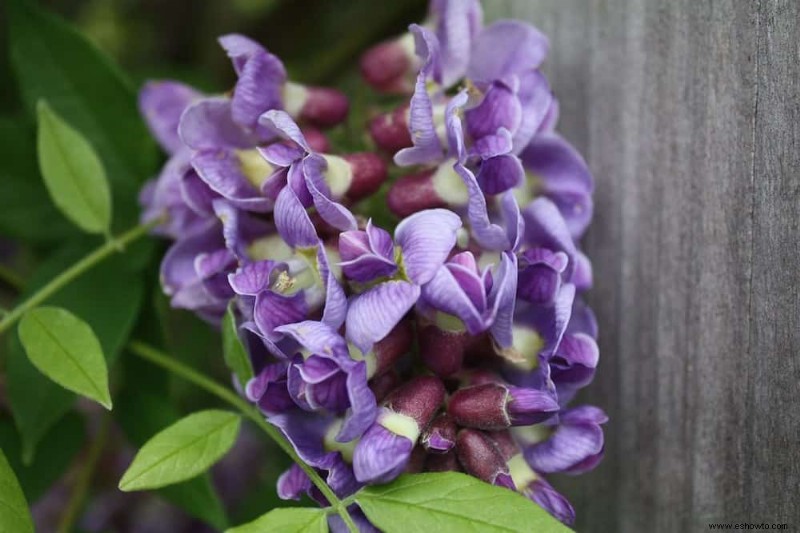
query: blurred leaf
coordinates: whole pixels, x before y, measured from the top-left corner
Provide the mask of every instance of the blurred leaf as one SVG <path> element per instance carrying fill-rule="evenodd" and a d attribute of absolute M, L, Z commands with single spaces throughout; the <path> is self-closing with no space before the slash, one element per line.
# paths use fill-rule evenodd
<path fill-rule="evenodd" d="M 29 243 L 47 242 L 57 240 L 75 231 L 74 227 L 68 224 L 52 203 L 44 201 L 47 191 L 40 177 L 36 162 L 35 133 L 30 124 L 20 118 L 16 120 L 4 117 L 0 119 L 0 232 L 7 237 Z"/>
<path fill-rule="evenodd" d="M 110 410 L 112 406 L 108 384 L 108 372 L 100 343 L 89 325 L 64 309 L 53 307 L 39 307 L 26 312 L 19 323 L 19 336 L 28 357 L 37 369 L 54 381 L 65 388 L 94 400 Z"/>
<path fill-rule="evenodd" d="M 89 270 L 50 298 L 47 303 L 65 308 L 91 325 L 101 345 L 109 369 L 126 342 L 132 329 L 142 302 L 143 284 L 139 274 L 131 271 L 126 262 L 131 260 L 128 253 L 108 259 Z M 72 408 L 75 396 L 52 382 L 37 371 L 27 358 L 16 334 L 8 337 L 10 343 L 7 362 L 7 378 L 8 400 L 23 441 L 23 455 L 27 464 L 32 458 L 37 444 L 50 427 Z M 68 245 L 52 256 L 34 272 L 21 298 L 25 298 L 92 249 L 82 245 Z"/>
<path fill-rule="evenodd" d="M 19 481 L 28 500 L 34 503 L 61 477 L 81 450 L 86 436 L 85 424 L 82 417 L 75 413 L 69 413 L 50 429 L 42 440 L 39 453 L 31 464 L 26 466 L 22 462 L 22 452 L 20 438 L 10 418 L 0 418 L 0 446 L 6 453 L 9 462 L 17 474 Z"/>
<path fill-rule="evenodd" d="M 119 483 L 119 488 L 127 492 L 161 487 L 189 479 L 207 470 L 229 450 L 235 442 L 242 421 L 238 414 L 220 410 L 205 410 L 190 415 L 173 424 L 152 437 L 140 450 Z"/>
<path fill-rule="evenodd" d="M 0 531 L 20 533 L 34 532 L 33 524 L 26 500 L 17 479 L 2 450 L 0 450 L 0 506 L 3 510 L 0 514 Z"/>
<path fill-rule="evenodd" d="M 228 367 L 236 376 L 243 389 L 249 380 L 253 377 L 253 370 L 250 359 L 239 337 L 233 312 L 233 301 L 229 306 L 223 319 L 222 326 L 223 351 L 225 362 Z"/>
<path fill-rule="evenodd" d="M 138 218 L 137 194 L 140 183 L 152 173 L 156 157 L 155 147 L 137 111 L 135 90 L 117 67 L 85 38 L 62 20 L 40 9 L 27 0 L 7 0 L 9 22 L 11 59 L 23 99 L 31 113 L 40 99 L 46 99 L 56 112 L 85 136 L 98 152 L 110 179 L 116 209 L 115 228 L 131 226 Z"/>
<path fill-rule="evenodd" d="M 571 531 L 567 527 L 547 513 L 544 509 L 518 493 L 505 488 L 492 485 L 466 474 L 449 472 L 445 473 L 430 473 L 402 476 L 390 484 L 366 487 L 357 493 L 356 501 L 372 523 L 386 533 L 403 533 L 409 531 L 434 531 L 438 533 L 461 533 L 468 530 L 487 532 L 507 533 L 518 532 L 557 533 Z"/>
<path fill-rule="evenodd" d="M 46 101 L 41 100 L 38 105 L 38 159 L 42 175 L 52 200 L 65 216 L 87 233 L 108 233 L 111 220 L 111 196 L 104 168 L 93 148 L 82 135 L 59 117 L 49 106 Z"/>
<path fill-rule="evenodd" d="M 278 508 L 269 512 L 252 522 L 230 529 L 225 533 L 259 533 L 273 531 L 284 533 L 324 533 L 328 531 L 327 516 L 324 509 L 300 508 Z"/>
<path fill-rule="evenodd" d="M 181 416 L 166 399 L 151 392 L 144 392 L 132 383 L 117 400 L 115 409 L 116 417 L 127 437 L 137 447 L 141 447 L 155 433 L 178 420 Z M 211 483 L 210 476 L 206 473 L 184 482 L 157 489 L 157 494 L 219 530 L 225 529 L 228 523 L 225 511 Z"/>

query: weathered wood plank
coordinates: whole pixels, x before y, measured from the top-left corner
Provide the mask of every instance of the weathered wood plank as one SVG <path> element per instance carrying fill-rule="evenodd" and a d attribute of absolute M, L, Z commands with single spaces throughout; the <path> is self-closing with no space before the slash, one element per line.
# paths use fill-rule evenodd
<path fill-rule="evenodd" d="M 598 180 L 596 220 L 584 244 L 595 264 L 596 286 L 589 297 L 600 318 L 602 365 L 598 377 L 583 399 L 603 405 L 613 418 L 607 430 L 607 459 L 597 471 L 581 479 L 555 482 L 577 503 L 580 531 L 672 531 L 701 529 L 716 521 L 800 523 L 800 345 L 800 135 L 799 6 L 794 0 L 656 2 L 644 0 L 490 0 L 485 3 L 489 17 L 515 16 L 533 22 L 551 37 L 552 49 L 546 71 L 563 106 L 560 129 L 585 155 Z"/>

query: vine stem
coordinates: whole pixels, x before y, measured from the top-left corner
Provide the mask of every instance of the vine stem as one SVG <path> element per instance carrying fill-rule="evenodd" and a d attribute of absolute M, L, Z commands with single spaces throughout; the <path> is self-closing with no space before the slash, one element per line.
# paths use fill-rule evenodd
<path fill-rule="evenodd" d="M 161 217 L 150 222 L 136 226 L 116 238 L 112 238 L 54 278 L 26 300 L 7 313 L 0 321 L 0 335 L 14 324 L 25 312 L 41 303 L 86 271 L 110 255 L 121 250 L 128 244 L 146 235 L 148 231 L 164 221 Z"/>
<path fill-rule="evenodd" d="M 277 428 L 268 423 L 258 410 L 229 389 L 151 346 L 139 341 L 134 340 L 128 344 L 128 348 L 132 353 L 161 367 L 204 389 L 239 410 L 245 416 L 251 420 L 271 438 L 308 476 L 312 482 L 329 502 L 331 506 L 342 519 L 351 533 L 358 533 L 358 529 L 348 512 L 346 506 L 311 466 L 307 465 L 297 454 L 293 447 Z"/>

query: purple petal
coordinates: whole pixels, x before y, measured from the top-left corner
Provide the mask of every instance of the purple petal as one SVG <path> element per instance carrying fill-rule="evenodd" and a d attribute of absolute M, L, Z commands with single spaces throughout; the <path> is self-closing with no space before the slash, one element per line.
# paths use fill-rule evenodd
<path fill-rule="evenodd" d="M 576 268 L 571 281 L 575 284 L 578 291 L 584 291 L 590 289 L 593 283 L 593 272 L 590 259 L 582 252 L 579 249 L 575 257 Z"/>
<path fill-rule="evenodd" d="M 317 267 L 324 286 L 325 294 L 325 303 L 323 311 L 322 322 L 338 330 L 345 321 L 348 302 L 343 288 L 337 279 L 330 265 L 325 246 L 320 243 L 317 249 Z"/>
<path fill-rule="evenodd" d="M 572 307 L 575 295 L 575 287 L 571 284 L 563 284 L 560 289 L 554 303 L 551 307 L 544 308 L 537 306 L 530 309 L 524 321 L 533 325 L 545 341 L 545 345 L 540 352 L 543 357 L 550 357 L 557 350 L 570 319 Z"/>
<path fill-rule="evenodd" d="M 419 164 L 436 162 L 442 159 L 443 148 L 436 131 L 433 115 L 433 105 L 427 91 L 427 77 L 428 69 L 423 68 L 418 75 L 409 110 L 409 130 L 414 146 L 402 149 L 395 154 L 394 161 L 399 166 L 407 166 Z M 412 25 L 412 30 L 417 38 L 417 43 L 425 42 L 424 37 L 430 37 L 432 43 L 436 40 L 427 29 Z"/>
<path fill-rule="evenodd" d="M 479 139 L 483 137 L 496 134 L 500 128 L 504 128 L 510 132 L 515 132 L 521 123 L 522 117 L 522 110 L 519 100 L 510 86 L 502 81 L 496 80 L 491 85 L 479 105 L 466 111 L 465 115 L 468 132 L 473 139 Z"/>
<path fill-rule="evenodd" d="M 525 71 L 538 68 L 546 56 L 549 48 L 549 44 L 547 38 L 532 26 L 522 22 L 510 20 L 502 20 L 493 23 L 482 31 L 473 42 L 471 58 L 467 74 L 472 80 L 488 82 L 492 80 L 505 79 L 511 75 L 519 74 Z"/>
<path fill-rule="evenodd" d="M 567 499 L 559 493 L 543 478 L 539 478 L 531 483 L 524 491 L 526 495 L 553 516 L 565 524 L 570 525 L 574 523 L 575 519 L 575 511 Z"/>
<path fill-rule="evenodd" d="M 441 45 L 441 61 L 442 65 L 441 82 L 444 87 L 450 87 L 462 78 L 465 74 L 469 63 L 472 40 L 479 31 L 482 24 L 482 10 L 479 0 L 438 0 L 431 3 L 431 11 L 437 16 L 436 34 Z"/>
<path fill-rule="evenodd" d="M 597 320 L 591 308 L 580 298 L 575 298 L 570 320 L 567 331 L 570 333 L 584 333 L 595 339 L 598 337 L 598 327 Z"/>
<path fill-rule="evenodd" d="M 290 297 L 284 296 L 268 290 L 257 294 L 254 312 L 254 320 L 260 330 L 267 336 L 273 335 L 275 328 L 287 324 L 295 323 L 305 319 L 308 312 L 307 305 L 302 291 Z"/>
<path fill-rule="evenodd" d="M 296 323 L 289 324 L 276 328 L 276 331 L 289 335 L 293 338 L 300 344 L 312 353 L 324 354 L 341 359 L 349 359 L 349 355 L 347 346 L 344 340 L 335 329 L 321 322 L 313 321 L 304 321 Z"/>
<path fill-rule="evenodd" d="M 376 399 L 368 384 L 366 363 L 362 361 L 354 365 L 348 373 L 347 382 L 347 389 L 350 406 L 340 430 L 335 439 L 340 442 L 348 442 L 360 437 L 375 420 L 377 409 Z"/>
<path fill-rule="evenodd" d="M 238 34 L 227 34 L 218 38 L 219 43 L 231 59 L 237 75 L 241 75 L 242 71 L 248 60 L 258 53 L 265 51 L 263 47 L 255 41 L 245 36 Z"/>
<path fill-rule="evenodd" d="M 454 168 L 466 185 L 469 192 L 469 199 L 467 208 L 468 218 L 470 223 L 472 236 L 481 247 L 491 251 L 495 251 L 512 249 L 513 243 L 509 240 L 510 235 L 516 236 L 519 226 L 519 216 L 509 221 L 508 228 L 504 228 L 499 225 L 491 223 L 488 213 L 486 199 L 473 173 L 461 163 L 456 163 Z M 512 205 L 508 205 L 513 218 L 516 202 L 511 196 Z M 504 210 L 504 215 L 508 211 Z M 504 198 L 504 206 L 506 201 Z"/>
<path fill-rule="evenodd" d="M 270 275 L 276 263 L 270 260 L 264 260 L 247 264 L 239 268 L 236 272 L 229 275 L 228 279 L 231 286 L 236 293 L 242 295 L 250 295 L 255 296 L 267 288 L 270 281 Z"/>
<path fill-rule="evenodd" d="M 378 484 L 386 483 L 398 477 L 403 471 L 409 460 L 414 443 L 407 438 L 395 434 L 378 423 L 374 423 L 364 434 L 356 446 L 353 459 L 353 468 L 357 480 L 363 483 Z"/>
<path fill-rule="evenodd" d="M 312 483 L 304 471 L 296 464 L 294 464 L 280 476 L 277 483 L 277 492 L 279 497 L 284 500 L 300 500 L 301 496 L 306 493 L 312 487 Z"/>
<path fill-rule="evenodd" d="M 508 415 L 512 425 L 521 426 L 525 426 L 540 423 L 554 415 L 559 411 L 560 407 L 557 400 L 549 392 L 523 387 L 509 387 L 509 400 L 507 406 Z"/>
<path fill-rule="evenodd" d="M 513 147 L 513 143 L 511 134 L 506 128 L 500 128 L 496 134 L 487 135 L 474 141 L 469 151 L 469 155 L 479 157 L 482 159 L 487 159 L 511 153 Z"/>
<path fill-rule="evenodd" d="M 300 247 L 309 248 L 317 245 L 319 241 L 315 228 L 306 210 L 294 192 L 290 187 L 284 187 L 278 196 L 274 210 L 275 224 L 279 233 L 286 243 L 293 247 Z"/>
<path fill-rule="evenodd" d="M 485 293 L 484 297 L 484 305 L 480 309 L 476 307 L 475 303 L 462 288 L 452 269 L 442 265 L 438 270 L 431 281 L 423 285 L 421 294 L 426 304 L 439 311 L 458 317 L 465 325 L 470 334 L 476 335 L 487 329 L 489 325 L 482 313 L 485 308 Z"/>
<path fill-rule="evenodd" d="M 192 159 L 192 165 L 202 180 L 213 190 L 239 208 L 253 211 L 266 212 L 272 210 L 272 202 L 261 196 L 257 188 L 243 174 L 239 157 L 233 150 L 221 148 L 213 150 L 203 150 L 195 153 Z"/>
<path fill-rule="evenodd" d="M 604 448 L 604 437 L 602 428 L 597 423 L 569 423 L 564 420 L 547 440 L 528 447 L 524 453 L 526 460 L 533 469 L 542 473 L 553 473 L 562 472 L 576 474 L 587 471 L 586 466 L 596 466 Z"/>
<path fill-rule="evenodd" d="M 567 268 L 568 258 L 564 252 L 553 252 L 546 248 L 533 248 L 525 251 L 522 255 L 523 264 L 519 274 L 518 294 L 523 299 L 532 303 L 542 305 L 551 305 L 555 298 L 561 285 L 561 274 Z"/>
<path fill-rule="evenodd" d="M 565 275 L 568 280 L 572 277 L 575 267 L 575 258 L 577 250 L 565 221 L 555 204 L 547 198 L 541 196 L 529 204 L 523 212 L 525 223 L 525 239 L 528 245 L 535 247 L 539 246 L 548 248 L 554 251 L 563 251 L 570 259 Z"/>
<path fill-rule="evenodd" d="M 224 247 L 219 226 L 215 221 L 210 221 L 202 231 L 176 242 L 165 255 L 161 264 L 160 277 L 164 292 L 168 295 L 173 295 L 180 289 L 197 279 L 194 262 L 197 256 L 201 254 L 214 252 Z"/>
<path fill-rule="evenodd" d="M 213 215 L 213 201 L 219 197 L 199 176 L 193 169 L 184 173 L 180 181 L 180 189 L 182 198 L 189 207 L 197 214 L 206 217 Z"/>
<path fill-rule="evenodd" d="M 259 51 L 246 61 L 237 81 L 232 99 L 232 116 L 234 121 L 253 130 L 258 126 L 259 118 L 265 111 L 282 108 L 282 93 L 284 84 L 286 80 L 286 73 L 282 63 L 276 56 L 265 51 Z"/>
<path fill-rule="evenodd" d="M 520 156 L 526 169 L 534 174 L 539 180 L 540 191 L 554 202 L 562 214 L 573 239 L 578 239 L 584 232 L 592 217 L 593 205 L 591 196 L 594 188 L 593 178 L 583 158 L 566 140 L 555 133 L 536 135 Z"/>
<path fill-rule="evenodd" d="M 250 401 L 256 403 L 261 411 L 271 415 L 284 412 L 290 409 L 295 405 L 288 391 L 286 375 L 287 365 L 282 362 L 265 366 L 259 374 L 248 382 L 245 388 L 245 394 Z"/>
<path fill-rule="evenodd" d="M 150 81 L 145 84 L 140 91 L 138 100 L 139 110 L 145 118 L 151 132 L 166 152 L 173 154 L 184 146 L 178 134 L 178 127 L 182 113 L 195 100 L 201 98 L 202 94 L 187 85 L 173 81 Z"/>
<path fill-rule="evenodd" d="M 303 160 L 303 170 L 305 178 L 305 184 L 313 199 L 317 211 L 324 221 L 341 231 L 345 231 L 357 229 L 357 224 L 353 215 L 346 207 L 332 200 L 323 176 L 323 172 L 327 166 L 325 159 L 317 155 L 310 155 Z"/>
<path fill-rule="evenodd" d="M 413 306 L 419 297 L 421 289 L 415 284 L 402 281 L 389 281 L 380 284 L 362 294 L 352 298 L 347 312 L 346 325 L 347 339 L 364 353 L 368 353 L 374 343 L 384 338 L 397 324 Z"/>
<path fill-rule="evenodd" d="M 588 385 L 593 378 L 599 359 L 599 350 L 595 340 L 591 337 L 583 333 L 566 333 L 562 339 L 558 348 L 550 362 L 553 380 L 560 387 L 575 389 Z"/>
<path fill-rule="evenodd" d="M 393 259 L 394 251 L 394 244 L 390 235 L 385 230 L 373 226 L 370 221 L 367 226 L 367 231 L 348 231 L 340 234 L 338 243 L 340 255 L 343 260 L 340 265 L 345 276 L 355 281 L 366 282 L 384 276 L 390 276 L 398 269 Z"/>
<path fill-rule="evenodd" d="M 259 122 L 261 125 L 272 130 L 295 143 L 307 153 L 312 153 L 312 151 L 299 127 L 291 117 L 286 112 L 279 110 L 269 110 L 260 117 Z"/>
<path fill-rule="evenodd" d="M 305 154 L 304 149 L 282 142 L 275 142 L 267 146 L 258 148 L 259 151 L 268 162 L 277 167 L 288 167 L 293 163 L 303 158 Z"/>
<path fill-rule="evenodd" d="M 517 95 L 521 105 L 521 121 L 513 136 L 514 153 L 518 153 L 526 147 L 537 132 L 548 126 L 547 121 L 557 117 L 557 105 L 545 76 L 537 70 L 519 73 L 520 86 Z M 555 117 L 549 115 L 554 113 Z"/>
<path fill-rule="evenodd" d="M 432 279 L 439 267 L 443 264 L 456 242 L 457 230 L 462 226 L 461 219 L 454 213 L 444 209 L 432 209 L 416 213 L 403 220 L 397 227 L 395 231 L 395 240 L 402 250 L 402 261 L 408 278 L 415 283 L 421 285 Z"/>
<path fill-rule="evenodd" d="M 477 181 L 484 193 L 492 195 L 499 194 L 516 187 L 524 181 L 525 177 L 525 172 L 518 157 L 510 155 L 501 155 L 484 160 L 480 165 Z"/>
<path fill-rule="evenodd" d="M 292 411 L 268 417 L 268 421 L 280 429 L 293 446 L 295 450 L 303 461 L 315 468 L 329 468 L 338 456 L 338 452 L 326 452 L 323 444 L 325 434 L 333 421 L 332 417 L 326 417 L 302 411 Z"/>
<path fill-rule="evenodd" d="M 255 146 L 255 139 L 232 120 L 231 111 L 231 101 L 226 98 L 218 97 L 203 99 L 189 106 L 181 117 L 178 130 L 184 144 L 196 150 L 221 148 L 220 147 L 247 148 Z"/>
<path fill-rule="evenodd" d="M 493 315 L 493 322 L 491 328 L 491 335 L 495 342 L 502 348 L 510 347 L 513 343 L 513 336 L 512 332 L 517 286 L 517 262 L 516 257 L 513 253 L 505 252 L 502 256 L 499 272 L 497 276 L 498 280 L 492 290 L 490 300 L 494 302 Z"/>

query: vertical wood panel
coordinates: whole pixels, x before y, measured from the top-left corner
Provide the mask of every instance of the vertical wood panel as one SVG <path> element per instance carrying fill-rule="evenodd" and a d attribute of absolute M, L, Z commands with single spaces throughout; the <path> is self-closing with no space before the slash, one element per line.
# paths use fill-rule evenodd
<path fill-rule="evenodd" d="M 601 321 L 601 365 L 597 379 L 582 398 L 603 406 L 613 419 L 607 428 L 607 459 L 596 472 L 578 479 L 556 480 L 577 505 L 580 531 L 670 531 L 704 529 L 709 521 L 785 522 L 800 528 L 800 252 L 800 66 L 800 8 L 795 0 L 682 0 L 670 3 L 651 0 L 491 0 L 484 2 L 489 18 L 512 16 L 533 22 L 550 36 L 552 47 L 546 71 L 562 104 L 561 130 L 585 155 L 597 179 L 596 218 L 584 244 L 595 265 L 596 285 L 589 297 Z"/>

